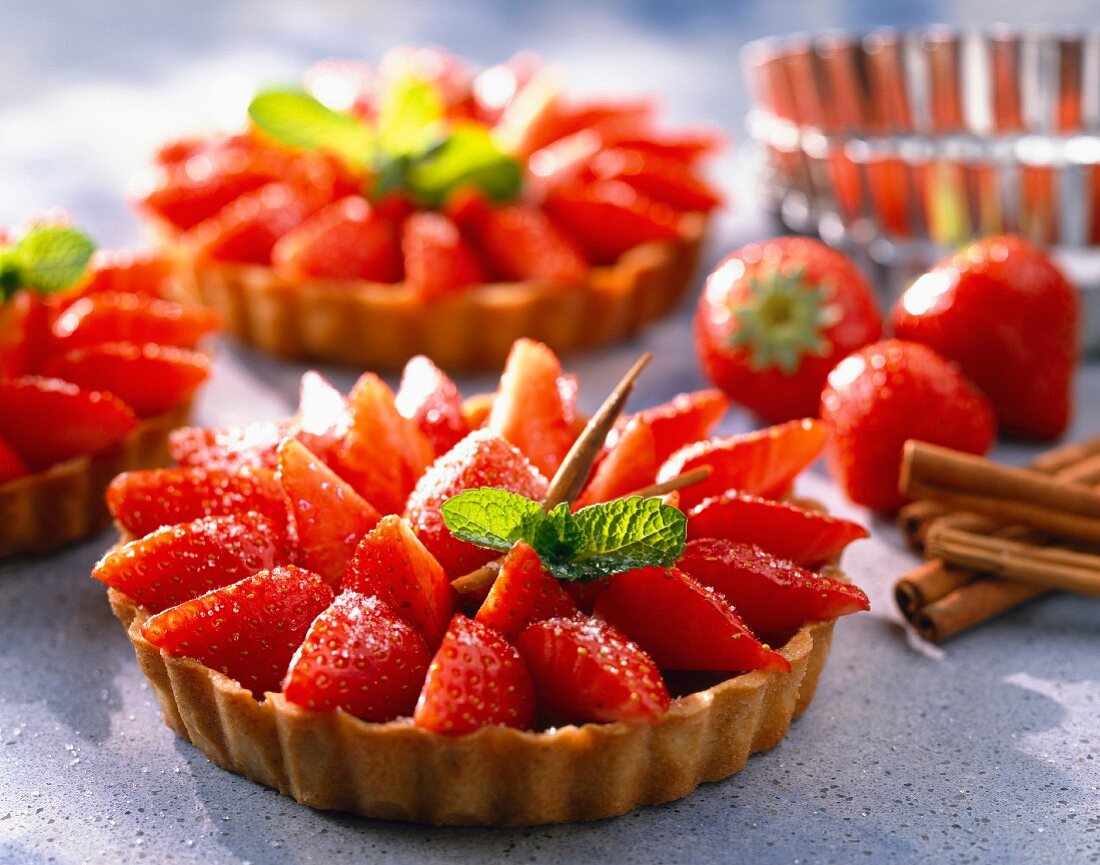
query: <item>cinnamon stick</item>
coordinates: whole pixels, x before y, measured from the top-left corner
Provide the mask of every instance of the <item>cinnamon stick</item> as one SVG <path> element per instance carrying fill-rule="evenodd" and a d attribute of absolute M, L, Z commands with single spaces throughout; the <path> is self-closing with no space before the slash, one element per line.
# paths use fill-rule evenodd
<path fill-rule="evenodd" d="M 963 583 L 940 598 L 914 610 L 908 619 L 922 637 L 932 642 L 941 642 L 961 632 L 1005 613 L 1048 592 L 1045 588 L 1012 581 L 986 577 L 980 577 Z M 955 574 L 964 574 L 968 571 L 951 568 Z M 945 567 L 942 562 L 932 562 L 928 564 Z"/>

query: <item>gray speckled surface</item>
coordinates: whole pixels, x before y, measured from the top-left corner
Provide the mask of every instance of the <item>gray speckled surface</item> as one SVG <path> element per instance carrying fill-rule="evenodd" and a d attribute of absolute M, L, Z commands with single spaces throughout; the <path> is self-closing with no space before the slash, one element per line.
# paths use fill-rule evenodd
<path fill-rule="evenodd" d="M 596 824 L 513 831 L 437 830 L 319 814 L 215 767 L 161 725 L 153 699 L 99 587 L 86 574 L 111 537 L 105 535 L 52 557 L 0 564 L 0 863 L 141 861 L 214 863 L 575 861 L 815 863 L 890 862 L 1074 863 L 1100 861 L 1100 642 L 1100 601 L 1060 596 L 1043 601 L 933 651 L 910 640 L 893 617 L 890 582 L 912 563 L 890 526 L 873 522 L 875 538 L 851 548 L 845 566 L 872 597 L 874 613 L 841 622 L 815 704 L 774 751 L 754 757 L 740 774 L 675 803 Z M 216 122 L 256 81 L 287 76 L 326 52 L 375 54 L 395 42 L 442 41 L 473 57 L 492 61 L 528 44 L 568 63 L 579 86 L 662 90 L 680 119 L 718 119 L 738 131 L 745 100 L 733 64 L 735 47 L 748 38 L 789 28 L 1014 17 L 1002 4 L 923 2 L 902 12 L 877 10 L 873 3 L 693 4 L 474 4 L 350 3 L 35 4 L 0 0 L 0 224 L 46 204 L 65 204 L 106 243 L 133 243 L 140 235 L 117 193 L 144 152 L 166 132 Z M 200 402 L 200 419 L 217 423 L 283 415 L 291 406 L 300 369 L 222 345 L 215 380 Z M 637 399 L 649 403 L 698 384 L 685 316 L 657 327 L 643 343 L 658 354 Z M 641 347 L 640 343 L 571 360 L 590 408 Z M 1077 437 L 1100 426 L 1100 367 L 1092 366 L 1079 379 Z M 722 225 L 714 252 L 767 230 L 742 192 L 740 210 Z M 868 517 L 844 503 L 823 475 L 811 473 L 802 488 L 847 516 Z M 1045 5 L 1052 22 L 1098 22 L 1095 6 L 1082 2 Z M 729 158 L 718 169 L 736 195 L 744 180 Z M 1021 461 L 1029 450 L 1009 445 L 999 455 Z M 206 99 L 211 82 L 225 83 L 219 99 Z M 750 419 L 733 414 L 728 427 L 747 428 Z M 470 393 L 491 381 L 463 380 Z"/>

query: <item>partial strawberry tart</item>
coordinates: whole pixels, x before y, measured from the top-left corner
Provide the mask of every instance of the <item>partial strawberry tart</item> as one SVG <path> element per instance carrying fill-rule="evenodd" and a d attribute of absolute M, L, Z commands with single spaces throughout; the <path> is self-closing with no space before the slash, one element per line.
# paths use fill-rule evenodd
<path fill-rule="evenodd" d="M 266 89 L 251 101 L 247 126 L 237 133 L 165 145 L 137 192 L 137 203 L 176 262 L 186 296 L 219 310 L 234 336 L 278 355 L 317 358 L 376 368 L 397 368 L 419 353 L 446 368 L 498 367 L 518 337 L 537 337 L 559 352 L 601 345 L 626 337 L 674 307 L 689 283 L 709 213 L 721 201 L 698 170 L 701 159 L 721 145 L 720 135 L 704 130 L 660 131 L 651 99 L 578 101 L 564 96 L 557 71 L 526 55 L 476 73 L 439 48 L 393 50 L 376 66 L 346 61 L 325 61 L 307 72 L 302 89 Z"/>
<path fill-rule="evenodd" d="M 51 215 L 9 232 L 0 231 L 0 556 L 47 550 L 92 534 L 110 524 L 103 498 L 108 481 L 120 471 L 167 463 L 167 433 L 187 420 L 192 395 L 209 374 L 209 359 L 194 350 L 199 340 L 219 327 L 218 316 L 211 311 L 184 307 L 162 297 L 171 268 L 163 259 L 124 252 L 95 251 L 94 242 L 59 215 Z"/>
<path fill-rule="evenodd" d="M 183 429 L 171 437 L 179 467 L 122 474 L 110 485 L 109 505 L 127 541 L 95 566 L 170 726 L 216 763 L 316 807 L 384 818 L 443 824 L 515 825 L 598 819 L 679 797 L 740 770 L 750 753 L 773 747 L 812 699 L 836 617 L 867 609 L 867 598 L 833 567 L 845 545 L 867 534 L 860 526 L 771 497 L 782 495 L 822 448 L 824 434 L 815 421 L 798 421 L 746 435 L 707 438 L 727 406 L 717 391 L 691 393 L 618 421 L 590 474 L 579 455 L 605 435 L 609 416 L 602 408 L 582 430 L 574 404 L 576 388 L 548 347 L 525 339 L 513 346 L 497 391 L 490 400 L 463 401 L 453 383 L 424 357 L 411 361 L 397 395 L 372 373 L 362 376 L 346 399 L 312 372 L 303 380 L 300 410 L 288 421 L 229 430 Z M 572 506 L 561 490 L 582 487 Z"/>

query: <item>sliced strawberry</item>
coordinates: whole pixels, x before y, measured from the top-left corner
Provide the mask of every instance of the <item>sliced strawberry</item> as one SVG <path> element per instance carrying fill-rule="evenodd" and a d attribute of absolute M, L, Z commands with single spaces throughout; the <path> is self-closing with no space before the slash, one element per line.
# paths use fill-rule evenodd
<path fill-rule="evenodd" d="M 646 652 L 607 622 L 594 618 L 556 618 L 530 624 L 517 638 L 516 644 L 529 670 L 540 705 L 550 721 L 556 722 L 653 722 L 669 708 L 670 697 L 658 667 Z"/>
<path fill-rule="evenodd" d="M 326 206 L 280 238 L 271 251 L 271 259 L 274 265 L 297 277 L 317 277 L 337 279 L 357 279 L 386 283 L 398 282 L 401 278 L 401 259 L 397 230 L 393 222 L 382 214 L 361 196 L 350 196 Z"/>
<path fill-rule="evenodd" d="M 230 470 L 221 468 L 176 467 L 171 468 L 124 472 L 112 480 L 107 491 L 107 502 L 112 515 L 125 531 L 135 537 L 141 537 L 163 526 L 171 526 L 205 517 L 251 512 L 262 514 L 278 524 L 285 524 L 287 512 L 282 489 L 269 469 Z"/>
<path fill-rule="evenodd" d="M 309 450 L 321 457 L 332 466 L 336 461 L 336 453 L 352 424 L 352 414 L 347 398 L 333 387 L 322 375 L 314 371 L 308 371 L 302 377 L 299 395 L 299 406 L 293 422 L 296 437 L 306 445 Z"/>
<path fill-rule="evenodd" d="M 595 602 L 595 613 L 609 622 L 644 648 L 662 669 L 731 671 L 763 669 L 790 670 L 789 662 L 781 655 L 758 641 L 726 598 L 677 568 L 650 567 L 619 574 L 613 577 Z"/>
<path fill-rule="evenodd" d="M 283 687 L 283 692 L 287 700 L 309 710 L 329 712 L 340 709 L 366 721 L 387 722 L 413 713 L 431 656 L 423 638 L 380 599 L 345 590 L 314 621 L 292 660 Z"/>
<path fill-rule="evenodd" d="M 715 438 L 690 445 L 674 453 L 661 468 L 657 480 L 663 481 L 700 466 L 711 466 L 712 474 L 705 480 L 681 491 L 681 504 L 684 509 L 692 508 L 706 498 L 720 496 L 731 489 L 766 498 L 777 498 L 789 488 L 796 476 L 816 460 L 825 445 L 825 428 L 820 422 L 810 419 L 792 421 L 743 435 Z"/>
<path fill-rule="evenodd" d="M 14 379 L 0 379 L 0 436 L 30 469 L 37 471 L 73 458 L 98 452 L 120 441 L 138 425 L 134 415 L 126 404 L 109 393 L 82 389 L 71 383 L 52 378 L 27 376 Z"/>
<path fill-rule="evenodd" d="M 84 389 L 109 391 L 128 404 L 138 417 L 147 418 L 162 414 L 187 401 L 210 374 L 211 361 L 204 355 L 178 348 L 153 344 L 136 345 L 119 341 L 72 350 L 50 360 L 44 370 L 46 374 L 69 381 Z"/>
<path fill-rule="evenodd" d="M 440 298 L 469 287 L 487 282 L 487 275 L 474 247 L 463 237 L 457 225 L 443 213 L 419 212 L 410 216 L 403 224 L 401 246 L 404 261 L 405 281 L 416 296 L 424 300 Z"/>
<path fill-rule="evenodd" d="M 90 260 L 86 278 L 80 287 L 79 296 L 84 297 L 102 293 L 127 293 L 156 298 L 162 297 L 171 277 L 173 264 L 167 254 L 147 251 L 97 249 Z"/>
<path fill-rule="evenodd" d="M 494 628 L 509 639 L 514 639 L 530 623 L 556 617 L 568 617 L 578 612 L 576 605 L 558 581 L 544 567 L 534 549 L 520 541 L 504 558 L 500 571 L 490 591 L 475 616 L 476 621 Z"/>
<path fill-rule="evenodd" d="M 783 639 L 806 622 L 830 619 L 869 609 L 867 596 L 858 588 L 831 578 L 820 576 L 768 553 L 758 547 L 721 540 L 696 540 L 689 543 L 678 567 L 723 595 L 737 610 L 754 632 L 768 639 Z"/>
<path fill-rule="evenodd" d="M 728 409 L 729 401 L 722 391 L 715 388 L 679 394 L 669 402 L 643 410 L 637 415 L 649 425 L 653 433 L 657 459 L 661 464 L 678 449 L 707 437 Z"/>
<path fill-rule="evenodd" d="M 462 735 L 494 724 L 530 730 L 535 721 L 535 695 L 525 664 L 514 647 L 492 628 L 459 614 L 454 616 L 430 665 L 414 714 L 414 723 L 419 727 L 450 735 Z"/>
<path fill-rule="evenodd" d="M 289 423 L 257 422 L 241 427 L 218 429 L 195 427 L 185 427 L 174 430 L 169 434 L 169 452 L 173 460 L 182 465 L 229 468 L 254 467 L 276 468 L 278 464 L 278 446 L 289 433 Z"/>
<path fill-rule="evenodd" d="M 149 343 L 193 349 L 201 338 L 220 328 L 220 317 L 214 311 L 200 307 L 185 307 L 177 303 L 131 293 L 101 292 L 82 298 L 69 306 L 53 324 L 53 333 L 59 350 L 64 351 L 112 342 Z"/>
<path fill-rule="evenodd" d="M 334 591 L 317 575 L 293 565 L 263 571 L 165 610 L 147 620 L 141 627 L 141 633 L 149 643 L 173 656 L 191 658 L 236 680 L 255 696 L 279 690 L 289 664 L 315 618 L 333 602 Z"/>
<path fill-rule="evenodd" d="M 485 430 L 472 433 L 445 455 L 436 460 L 420 480 L 409 498 L 406 515 L 417 535 L 434 557 L 441 563 L 449 577 L 455 578 L 483 565 L 497 555 L 491 551 L 454 538 L 444 523 L 440 510 L 443 503 L 463 490 L 489 486 L 507 489 L 539 501 L 546 495 L 547 483 L 545 478 L 514 446 Z"/>
<path fill-rule="evenodd" d="M 396 408 L 403 416 L 413 421 L 432 445 L 435 454 L 440 455 L 448 451 L 471 431 L 463 412 L 462 397 L 455 383 L 427 357 L 420 355 L 411 359 L 404 367 L 400 385 L 395 398 Z"/>
<path fill-rule="evenodd" d="M 278 449 L 279 466 L 276 478 L 285 493 L 289 512 L 292 516 L 296 537 L 298 560 L 306 567 L 322 576 L 333 586 L 338 586 L 360 540 L 378 524 L 380 516 L 377 510 L 317 457 L 296 440 L 287 438 Z"/>
<path fill-rule="evenodd" d="M 640 193 L 658 202 L 662 202 L 682 211 L 710 211 L 721 203 L 721 197 L 701 179 L 691 167 L 679 159 L 657 154 L 651 150 L 620 146 L 602 150 L 589 163 L 591 171 L 598 178 L 624 181 Z"/>
<path fill-rule="evenodd" d="M 413 624 L 431 647 L 437 646 L 455 611 L 455 595 L 441 565 L 427 550 L 402 517 L 390 515 L 383 518 L 374 530 L 359 543 L 343 577 L 345 586 L 367 595 L 376 595 L 389 604 L 395 612 Z"/>
<path fill-rule="evenodd" d="M 37 372 L 51 349 L 51 339 L 48 310 L 39 293 L 29 290 L 19 290 L 6 302 L 0 303 L 0 378 L 12 378 Z"/>
<path fill-rule="evenodd" d="M 284 183 L 270 183 L 236 199 L 214 215 L 195 226 L 189 233 L 203 254 L 217 261 L 234 262 L 267 265 L 271 263 L 272 249 L 278 240 L 301 224 L 310 214 L 313 204 L 307 194 Z"/>
<path fill-rule="evenodd" d="M 284 562 L 286 555 L 285 526 L 256 513 L 236 514 L 201 518 L 188 523 L 163 527 L 110 552 L 99 561 L 91 573 L 94 578 L 118 590 L 138 604 L 153 612 L 157 612 Z"/>
<path fill-rule="evenodd" d="M 637 416 L 628 421 L 594 471 L 591 479 L 577 500 L 577 506 L 582 507 L 595 503 L 609 501 L 626 495 L 653 483 L 660 464 L 657 459 L 655 438 L 651 426 Z"/>
<path fill-rule="evenodd" d="M 556 285 L 579 285 L 587 279 L 588 261 L 576 245 L 540 208 L 525 204 L 513 204 L 485 211 L 484 217 L 472 222 L 471 227 L 481 248 L 491 263 L 497 278 L 508 281 L 534 280 Z"/>
<path fill-rule="evenodd" d="M 674 132 L 660 133 L 649 131 L 640 137 L 627 131 L 619 132 L 604 132 L 601 137 L 610 146 L 630 148 L 689 163 L 693 163 L 703 156 L 714 152 L 722 147 L 725 142 L 725 135 L 717 129 L 700 127 L 692 129 L 681 129 Z"/>
<path fill-rule="evenodd" d="M 16 452 L 4 441 L 0 438 L 0 486 L 28 474 L 28 468 Z"/>
<path fill-rule="evenodd" d="M 543 474 L 549 477 L 557 470 L 576 437 L 574 422 L 576 415 L 574 397 L 562 373 L 560 362 L 551 349 L 541 343 L 526 338 L 515 341 L 508 356 L 487 424 L 489 431 L 507 440 L 520 449 Z"/>
<path fill-rule="evenodd" d="M 805 565 L 820 564 L 838 555 L 852 542 L 869 536 L 868 531 L 858 524 L 822 513 L 803 509 L 788 503 L 768 500 L 731 492 L 716 498 L 707 498 L 689 512 L 688 539 L 710 538 L 742 543 L 752 543 L 781 558 Z"/>

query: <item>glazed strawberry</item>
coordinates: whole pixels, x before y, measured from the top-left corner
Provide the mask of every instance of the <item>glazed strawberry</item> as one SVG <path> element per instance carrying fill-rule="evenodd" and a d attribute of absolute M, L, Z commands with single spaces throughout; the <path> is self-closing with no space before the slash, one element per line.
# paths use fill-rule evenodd
<path fill-rule="evenodd" d="M 327 579 L 332 586 L 339 586 L 345 569 L 360 540 L 377 525 L 380 518 L 378 511 L 312 453 L 294 439 L 287 439 L 280 446 L 278 452 L 279 467 L 275 477 L 285 493 L 288 511 L 292 518 L 299 563 Z"/>
<path fill-rule="evenodd" d="M 408 496 L 433 458 L 432 445 L 414 422 L 401 415 L 396 406 L 393 391 L 376 375 L 366 372 L 356 383 L 349 397 L 352 423 L 337 453 L 340 474 L 346 478 L 383 513 L 399 513 L 403 511 Z"/>
<path fill-rule="evenodd" d="M 149 343 L 192 349 L 204 337 L 220 328 L 220 318 L 215 312 L 202 307 L 185 307 L 177 303 L 126 292 L 109 292 L 104 291 L 87 296 L 68 306 L 52 326 L 57 350 L 64 351 L 112 342 Z"/>
<path fill-rule="evenodd" d="M 434 212 L 418 212 L 409 216 L 402 225 L 401 248 L 404 259 L 405 282 L 416 297 L 427 300 L 445 297 L 463 289 L 486 282 L 487 276 L 476 250 L 462 235 L 457 225 L 446 214 Z"/>
<path fill-rule="evenodd" d="M 472 433 L 449 452 L 438 459 L 421 478 L 409 499 L 406 515 L 418 537 L 443 567 L 449 577 L 455 578 L 483 565 L 496 556 L 493 552 L 456 539 L 451 534 L 444 523 L 440 509 L 443 503 L 464 490 L 487 486 L 503 488 L 540 501 L 545 496 L 547 485 L 545 477 L 510 443 L 484 430 Z"/>
<path fill-rule="evenodd" d="M 135 537 L 141 537 L 163 526 L 180 524 L 204 517 L 250 512 L 258 513 L 278 523 L 286 521 L 286 506 L 281 486 L 276 482 L 273 472 L 263 469 L 228 470 L 223 468 L 176 467 L 163 469 L 124 472 L 111 481 L 107 491 L 107 504 L 114 518 L 126 532 Z"/>
<path fill-rule="evenodd" d="M 652 428 L 643 418 L 636 416 L 626 424 L 595 469 L 591 478 L 576 502 L 578 508 L 597 502 L 610 501 L 634 492 L 653 483 L 660 465 L 657 459 L 656 443 Z"/>
<path fill-rule="evenodd" d="M 894 511 L 904 503 L 898 485 L 902 449 L 906 440 L 915 439 L 983 455 L 993 443 L 996 422 L 989 402 L 957 368 L 925 345 L 889 339 L 867 347 L 849 356 L 832 371 L 821 399 L 821 417 L 830 430 L 827 454 L 827 466 L 852 501 L 880 511 Z"/>
<path fill-rule="evenodd" d="M 39 293 L 28 290 L 19 290 L 9 300 L 0 303 L 0 378 L 13 378 L 38 372 L 52 347 L 48 311 Z"/>
<path fill-rule="evenodd" d="M 214 215 L 191 229 L 191 233 L 203 254 L 217 261 L 267 265 L 271 263 L 272 249 L 279 239 L 302 223 L 310 214 L 312 206 L 308 196 L 285 183 L 270 183 L 235 199 Z"/>
<path fill-rule="evenodd" d="M 359 279 L 392 284 L 401 280 L 402 270 L 398 232 L 393 222 L 360 196 L 350 196 L 326 206 L 280 238 L 271 251 L 272 264 L 296 276 L 341 279 Z"/>
<path fill-rule="evenodd" d="M 765 639 L 783 639 L 806 622 L 832 619 L 870 608 L 863 591 L 851 585 L 813 573 L 750 544 L 704 539 L 689 542 L 678 567 L 702 583 L 712 587 L 734 605 L 746 624 Z"/>
<path fill-rule="evenodd" d="M 640 193 L 655 201 L 662 202 L 682 211 L 709 211 L 721 203 L 721 197 L 702 180 L 682 158 L 656 153 L 652 150 L 621 145 L 600 151 L 589 163 L 590 170 L 598 178 L 624 181 Z"/>
<path fill-rule="evenodd" d="M 533 280 L 564 286 L 582 283 L 588 274 L 588 262 L 576 245 L 542 210 L 532 205 L 515 204 L 486 210 L 482 218 L 475 220 L 471 226 L 479 245 L 492 265 L 498 279 L 506 281 Z"/>
<path fill-rule="evenodd" d="M 448 451 L 471 431 L 463 412 L 462 397 L 453 381 L 428 358 L 421 355 L 413 358 L 405 365 L 399 388 L 395 397 L 395 405 L 400 414 L 414 422 L 431 444 L 435 454 L 440 455 Z"/>
<path fill-rule="evenodd" d="M 529 730 L 535 722 L 535 696 L 526 666 L 515 648 L 493 629 L 459 614 L 454 617 L 431 663 L 413 716 L 416 726 L 448 735 L 458 735 L 474 731 L 495 724 Z"/>
<path fill-rule="evenodd" d="M 102 451 L 121 440 L 138 425 L 131 409 L 119 399 L 107 393 L 82 389 L 73 384 L 56 379 L 28 376 L 14 379 L 0 379 L 0 436 L 31 470 L 38 471 L 73 458 Z"/>
<path fill-rule="evenodd" d="M 94 578 L 123 593 L 137 604 L 155 613 L 284 562 L 286 558 L 285 526 L 258 514 L 246 513 L 200 518 L 191 522 L 161 528 L 110 552 L 99 561 L 91 573 Z"/>
<path fill-rule="evenodd" d="M 174 430 L 168 435 L 169 455 L 180 465 L 229 468 L 254 467 L 276 468 L 278 464 L 278 446 L 290 433 L 290 423 L 257 422 L 241 427 L 218 429 L 195 427 L 185 427 Z"/>
<path fill-rule="evenodd" d="M 27 466 L 15 451 L 4 441 L 0 438 L 0 486 L 28 474 Z"/>
<path fill-rule="evenodd" d="M 521 541 L 504 557 L 500 571 L 475 617 L 476 621 L 494 628 L 509 639 L 514 639 L 530 623 L 556 617 L 568 617 L 577 613 L 577 608 L 560 583 L 544 567 L 536 552 L 527 544 Z"/>
<path fill-rule="evenodd" d="M 406 521 L 394 514 L 383 518 L 373 530 L 359 543 L 343 577 L 344 586 L 367 595 L 377 596 L 387 603 L 395 612 L 414 626 L 432 648 L 438 645 L 455 611 L 455 595 L 442 567 L 417 538 Z"/>
<path fill-rule="evenodd" d="M 911 285 L 890 315 L 896 337 L 925 344 L 958 365 L 989 399 L 1003 429 L 1042 439 L 1055 438 L 1065 431 L 1071 414 L 1072 385 L 1078 357 L 1080 315 L 1076 290 L 1045 253 L 1018 236 L 996 236 L 973 243 L 954 256 L 943 261 Z"/>
<path fill-rule="evenodd" d="M 554 722 L 653 722 L 669 708 L 670 697 L 657 665 L 642 649 L 606 622 L 595 618 L 556 618 L 531 624 L 517 637 L 516 644 L 529 670 L 542 713 Z"/>
<path fill-rule="evenodd" d="M 708 279 L 695 316 L 696 345 L 701 366 L 708 377 L 738 403 L 773 423 L 816 414 L 826 377 L 835 364 L 852 351 L 880 338 L 881 324 L 872 289 L 857 267 L 843 254 L 811 238 L 785 237 L 748 245 L 726 257 Z"/>
<path fill-rule="evenodd" d="M 731 492 L 718 497 L 706 499 L 688 513 L 688 539 L 707 538 L 754 544 L 781 558 L 805 565 L 820 564 L 838 555 L 852 542 L 869 536 L 867 530 L 855 523 L 820 512 L 807 510 L 785 502 L 778 502 Z"/>
<path fill-rule="evenodd" d="M 650 567 L 626 572 L 613 576 L 595 603 L 595 612 L 640 645 L 662 669 L 693 670 L 719 670 L 790 669 L 786 659 L 758 641 L 726 598 L 677 568 Z"/>
<path fill-rule="evenodd" d="M 705 480 L 681 491 L 681 508 L 692 508 L 706 498 L 720 495 L 733 489 L 765 498 L 775 498 L 783 494 L 798 475 L 818 458 L 825 444 L 826 427 L 817 421 L 804 419 L 741 435 L 715 438 L 687 446 L 673 454 L 660 469 L 658 480 L 663 481 L 700 466 L 711 466 L 712 474 Z"/>
<path fill-rule="evenodd" d="M 554 474 L 576 437 L 575 420 L 575 389 L 563 375 L 559 360 L 547 346 L 529 339 L 519 339 L 513 346 L 503 371 L 487 424 L 487 429 L 515 445 L 548 478 Z"/>
<path fill-rule="evenodd" d="M 431 656 L 423 638 L 380 599 L 346 589 L 313 622 L 303 642 L 292 658 L 282 690 L 287 700 L 311 711 L 333 711 L 338 708 L 366 721 L 387 722 L 413 713 Z"/>
<path fill-rule="evenodd" d="M 317 575 L 291 565 L 263 571 L 170 608 L 148 619 L 141 627 L 142 636 L 152 645 L 174 656 L 191 658 L 234 679 L 258 698 L 266 692 L 278 691 L 291 660 L 315 618 L 331 604 L 334 598 L 333 590 Z"/>
<path fill-rule="evenodd" d="M 637 416 L 649 426 L 653 434 L 656 457 L 659 463 L 664 462 L 676 450 L 707 437 L 722 418 L 728 408 L 729 401 L 720 390 L 708 389 L 678 394 L 669 402 L 640 411 Z"/>

